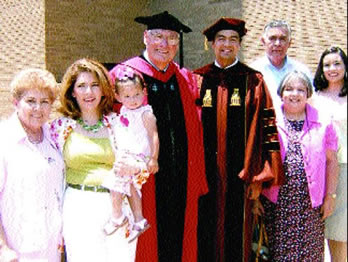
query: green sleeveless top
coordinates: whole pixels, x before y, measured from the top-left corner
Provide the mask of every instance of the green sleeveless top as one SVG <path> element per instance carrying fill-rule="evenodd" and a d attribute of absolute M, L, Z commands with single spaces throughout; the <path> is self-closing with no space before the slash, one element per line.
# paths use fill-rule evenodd
<path fill-rule="evenodd" d="M 113 151 L 108 138 L 90 138 L 73 131 L 69 136 L 64 146 L 63 155 L 66 165 L 66 179 L 67 183 L 76 184 L 80 184 L 96 186 L 101 184 L 105 177 L 111 174 L 110 172 L 113 166 L 115 159 Z"/>

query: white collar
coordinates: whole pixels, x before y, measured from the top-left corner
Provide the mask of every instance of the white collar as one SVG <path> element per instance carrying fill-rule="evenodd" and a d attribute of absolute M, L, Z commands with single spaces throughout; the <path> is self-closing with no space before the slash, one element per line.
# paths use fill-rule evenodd
<path fill-rule="evenodd" d="M 214 65 L 220 68 L 225 70 L 226 69 L 230 68 L 237 64 L 239 61 L 238 57 L 236 57 L 235 61 L 231 64 L 224 68 L 218 64 L 220 63 L 217 62 L 217 60 L 215 60 Z"/>
<path fill-rule="evenodd" d="M 279 71 L 284 69 L 288 63 L 288 59 L 287 55 L 285 56 L 283 66 L 280 68 L 275 67 L 272 63 L 270 59 L 269 59 L 267 55 L 266 54 L 266 59 L 269 67 L 273 68 L 274 69 Z"/>
<path fill-rule="evenodd" d="M 147 62 L 151 64 L 157 71 L 162 72 L 166 72 L 167 68 L 168 70 L 169 64 L 162 70 L 160 70 L 157 66 L 152 63 L 149 57 L 147 50 L 146 49 L 143 53 L 143 55 Z"/>

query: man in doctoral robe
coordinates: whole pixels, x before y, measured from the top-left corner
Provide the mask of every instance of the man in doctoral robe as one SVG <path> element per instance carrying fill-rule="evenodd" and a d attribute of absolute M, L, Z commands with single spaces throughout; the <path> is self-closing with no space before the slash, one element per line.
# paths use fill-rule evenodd
<path fill-rule="evenodd" d="M 143 197 L 144 217 L 148 219 L 151 226 L 139 239 L 137 250 L 137 262 L 164 262 L 197 261 L 197 234 L 198 212 L 198 198 L 208 190 L 205 175 L 205 170 L 202 133 L 202 128 L 199 116 L 199 107 L 194 103 L 198 96 L 196 80 L 193 73 L 184 68 L 180 68 L 173 60 L 178 50 L 181 32 L 187 33 L 192 30 L 166 11 L 152 16 L 134 18 L 136 22 L 147 25 L 147 29 L 144 33 L 144 41 L 146 48 L 142 55 L 128 60 L 122 63 L 142 72 L 147 88 L 147 101 L 152 107 L 156 117 L 160 143 L 159 162 L 159 172 L 145 184 L 142 191 Z M 111 78 L 114 78 L 115 68 L 110 71 Z"/>
<path fill-rule="evenodd" d="M 278 142 L 271 99 L 261 74 L 240 62 L 237 56 L 241 46 L 241 40 L 247 31 L 244 20 L 229 18 L 221 18 L 202 32 L 211 43 L 216 58 L 215 62 L 193 71 L 201 77 L 200 98 L 197 102 L 202 108 L 203 133 L 205 150 L 206 172 L 209 189 L 209 194 L 200 198 L 199 213 L 199 261 L 217 261 L 221 262 L 228 261 L 245 262 L 249 261 L 249 254 L 251 247 L 251 216 L 250 212 L 251 200 L 257 198 L 263 185 L 280 183 L 281 165 Z"/>

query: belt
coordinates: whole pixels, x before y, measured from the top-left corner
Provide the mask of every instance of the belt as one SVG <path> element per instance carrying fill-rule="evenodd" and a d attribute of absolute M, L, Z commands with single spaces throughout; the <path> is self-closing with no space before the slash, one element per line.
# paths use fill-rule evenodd
<path fill-rule="evenodd" d="M 68 183 L 68 186 L 72 188 L 84 191 L 101 192 L 105 192 L 109 193 L 110 191 L 110 190 L 102 186 L 91 186 L 87 185 L 73 184 Z"/>

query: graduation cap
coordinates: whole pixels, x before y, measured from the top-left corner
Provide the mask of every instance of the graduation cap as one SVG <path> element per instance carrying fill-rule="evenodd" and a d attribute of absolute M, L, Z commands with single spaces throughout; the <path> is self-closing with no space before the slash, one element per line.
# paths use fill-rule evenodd
<path fill-rule="evenodd" d="M 206 37 L 208 41 L 213 41 L 215 37 L 216 33 L 222 30 L 232 30 L 237 31 L 241 39 L 245 34 L 246 34 L 247 30 L 245 27 L 245 21 L 239 19 L 233 18 L 228 18 L 222 17 L 213 24 L 204 30 L 203 33 Z"/>
<path fill-rule="evenodd" d="M 142 24 L 147 25 L 147 30 L 157 29 L 161 29 L 174 31 L 180 34 L 180 66 L 182 69 L 183 65 L 183 33 L 187 33 L 192 32 L 191 28 L 190 28 L 182 23 L 175 17 L 172 15 L 167 12 L 169 11 L 164 11 L 164 12 L 150 16 L 140 16 L 135 18 L 134 21 L 135 21 Z"/>

